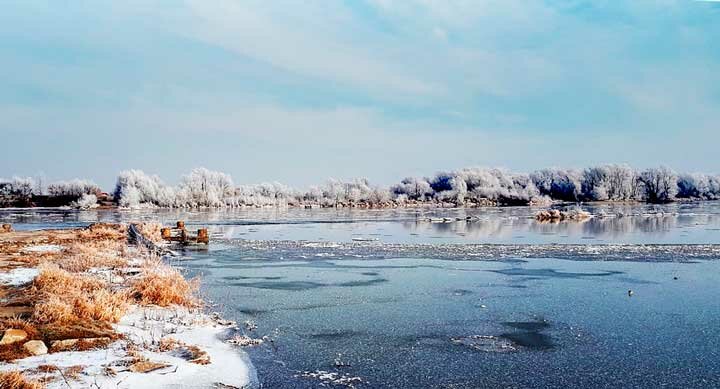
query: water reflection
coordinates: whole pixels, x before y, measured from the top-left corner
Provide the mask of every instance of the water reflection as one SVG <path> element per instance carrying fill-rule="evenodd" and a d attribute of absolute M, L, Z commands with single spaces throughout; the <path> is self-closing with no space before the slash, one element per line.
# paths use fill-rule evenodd
<path fill-rule="evenodd" d="M 87 211 L 44 209 L 22 210 L 0 210 L 0 222 L 14 224 L 17 229 L 67 227 L 80 226 L 96 222 L 123 222 L 141 220 L 151 220 L 166 223 L 184 219 L 189 226 L 209 225 L 215 237 L 260 240 L 278 240 L 289 239 L 317 241 L 345 241 L 365 239 L 391 243 L 585 243 L 589 240 L 601 242 L 636 243 L 716 243 L 720 237 L 720 203 L 715 202 L 658 205 L 626 205 L 609 204 L 581 206 L 595 216 L 586 220 L 555 223 L 537 222 L 533 216 L 540 209 L 525 207 L 462 209 L 399 209 L 377 210 L 329 209 L 227 209 L 181 210 L 154 209 L 138 210 L 95 210 Z"/>

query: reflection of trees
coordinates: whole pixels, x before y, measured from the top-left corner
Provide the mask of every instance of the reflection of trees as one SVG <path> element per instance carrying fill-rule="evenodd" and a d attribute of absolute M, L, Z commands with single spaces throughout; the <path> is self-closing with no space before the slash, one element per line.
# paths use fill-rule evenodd
<path fill-rule="evenodd" d="M 407 232 L 429 236 L 464 236 L 469 239 L 479 240 L 494 239 L 509 239 L 522 234 L 565 235 L 577 237 L 590 236 L 602 239 L 610 239 L 632 234 L 651 234 L 662 236 L 672 230 L 678 231 L 683 228 L 707 228 L 720 227 L 720 202 L 680 203 L 664 205 L 626 204 L 606 204 L 581 206 L 596 216 L 584 222 L 571 221 L 554 224 L 543 224 L 535 221 L 533 217 L 539 209 L 530 207 L 482 208 L 415 209 L 409 208 L 371 210 L 351 209 L 244 208 L 191 210 L 185 209 L 145 209 L 129 210 L 107 209 L 85 211 L 52 209 L 12 210 L 0 210 L 0 221 L 10 223 L 55 224 L 86 224 L 96 222 L 122 222 L 151 220 L 169 224 L 182 219 L 191 224 L 209 224 L 302 223 L 306 222 L 327 223 L 358 221 L 377 222 L 399 222 Z M 446 217 L 450 222 L 428 222 L 427 220 L 441 220 Z M 334 228 L 329 223 L 325 228 Z"/>
<path fill-rule="evenodd" d="M 475 239 L 491 238 L 508 238 L 526 233 L 545 235 L 572 236 L 578 237 L 589 236 L 602 239 L 618 238 L 632 234 L 649 234 L 662 236 L 674 229 L 704 225 L 720 225 L 720 208 L 717 203 L 711 205 L 706 203 L 694 204 L 674 204 L 659 206 L 633 204 L 629 205 L 607 204 L 584 207 L 596 216 L 582 221 L 567 221 L 556 223 L 538 222 L 530 216 L 535 212 L 530 208 L 521 208 L 507 209 L 497 208 L 490 214 L 483 214 L 476 210 L 468 210 L 461 215 L 479 216 L 470 222 L 458 221 L 439 223 L 418 222 L 414 223 L 403 223 L 404 227 L 412 232 L 443 236 L 460 235 Z"/>

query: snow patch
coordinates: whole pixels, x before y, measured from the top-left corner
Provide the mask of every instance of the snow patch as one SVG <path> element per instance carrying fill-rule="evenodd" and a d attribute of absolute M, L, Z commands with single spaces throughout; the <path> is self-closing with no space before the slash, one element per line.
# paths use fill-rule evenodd
<path fill-rule="evenodd" d="M 26 284 L 31 282 L 37 277 L 39 273 L 38 269 L 34 268 L 15 268 L 6 273 L 0 273 L 0 284 L 11 286 L 18 286 Z"/>
<path fill-rule="evenodd" d="M 155 388 L 179 388 L 250 387 L 258 382 L 256 373 L 246 354 L 238 347 L 224 342 L 224 337 L 232 328 L 220 325 L 204 313 L 194 313 L 182 308 L 136 308 L 121 319 L 120 323 L 115 326 L 117 331 L 125 335 L 125 339 L 117 341 L 105 349 L 77 352 L 62 352 L 27 358 L 10 363 L 0 365 L 0 371 L 20 370 L 31 371 L 41 365 L 54 365 L 61 369 L 80 365 L 86 367 L 77 379 L 70 382 L 73 387 L 136 389 Z M 192 363 L 173 352 L 160 352 L 156 346 L 162 337 L 169 337 L 185 344 L 198 347 L 209 355 L 210 364 L 204 365 Z M 128 368 L 127 342 L 140 346 L 139 353 L 150 361 L 170 366 L 146 373 L 133 372 Z M 68 384 L 60 378 L 46 384 L 48 389 L 67 388 Z M 113 370 L 113 374 L 108 374 L 108 368 Z"/>
<path fill-rule="evenodd" d="M 60 245 L 46 244 L 36 245 L 23 248 L 22 252 L 31 253 L 58 253 L 62 251 L 64 247 Z"/>

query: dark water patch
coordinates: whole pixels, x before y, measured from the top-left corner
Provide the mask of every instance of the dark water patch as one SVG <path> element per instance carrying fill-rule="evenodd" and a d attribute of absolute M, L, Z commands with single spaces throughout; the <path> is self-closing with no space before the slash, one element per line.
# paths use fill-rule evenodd
<path fill-rule="evenodd" d="M 628 277 L 623 276 L 616 279 L 619 281 L 626 282 L 631 284 L 646 285 L 655 285 L 660 284 L 659 282 L 647 280 L 639 279 L 640 278 Z"/>
<path fill-rule="evenodd" d="M 274 290 L 297 291 L 302 291 L 314 289 L 327 286 L 327 284 L 307 281 L 287 281 L 283 282 L 261 282 L 239 283 L 232 283 L 226 284 L 232 286 L 243 287 Z"/>
<path fill-rule="evenodd" d="M 540 332 L 529 331 L 526 332 L 502 333 L 499 337 L 510 341 L 519 346 L 533 350 L 549 350 L 555 348 L 555 345 L 549 336 Z"/>
<path fill-rule="evenodd" d="M 310 310 L 332 308 L 352 306 L 362 305 L 383 304 L 397 303 L 397 302 L 401 301 L 400 299 L 387 297 L 388 298 L 377 298 L 366 301 L 344 301 L 336 303 L 328 304 L 311 304 L 300 306 L 295 306 L 273 309 L 272 312 L 279 311 L 306 311 Z"/>
<path fill-rule="evenodd" d="M 267 310 L 263 309 L 248 308 L 243 307 L 239 308 L 236 308 L 237 312 L 248 315 L 252 316 L 256 316 L 264 314 L 272 311 Z"/>
<path fill-rule="evenodd" d="M 285 277 L 277 276 L 226 276 L 224 277 L 220 277 L 224 280 L 232 281 L 247 280 L 251 280 L 255 279 L 272 281 L 273 280 L 279 280 L 284 278 Z"/>
<path fill-rule="evenodd" d="M 361 274 L 367 276 L 377 276 L 380 274 L 377 272 L 363 272 L 359 274 Z"/>
<path fill-rule="evenodd" d="M 354 338 L 362 336 L 367 336 L 367 333 L 361 331 L 345 330 L 340 331 L 336 331 L 324 332 L 313 333 L 305 336 L 313 339 L 323 341 L 335 341 L 345 339 Z"/>
<path fill-rule="evenodd" d="M 465 289 L 453 289 L 455 290 L 451 290 L 450 293 L 455 296 L 466 296 L 474 293 L 473 291 Z"/>
<path fill-rule="evenodd" d="M 511 276 L 525 276 L 532 277 L 555 278 L 572 278 L 577 279 L 587 277 L 602 277 L 615 275 L 625 273 L 621 271 L 609 271 L 592 273 L 570 272 L 563 272 L 548 268 L 542 269 L 509 268 L 511 269 L 489 270 L 486 271 Z"/>
<path fill-rule="evenodd" d="M 332 284 L 327 285 L 329 286 L 348 287 L 352 287 L 369 286 L 388 282 L 388 280 L 383 278 L 378 278 L 376 279 L 364 280 L 350 281 Z"/>
<path fill-rule="evenodd" d="M 384 278 L 374 278 L 376 279 L 347 281 L 335 283 L 325 283 L 309 281 L 300 281 L 262 282 L 264 281 L 241 283 L 242 282 L 224 284 L 230 286 L 245 287 L 261 289 L 283 290 L 292 291 L 302 291 L 315 289 L 325 287 L 357 287 L 370 286 L 388 282 L 388 280 Z"/>
<path fill-rule="evenodd" d="M 513 328 L 526 331 L 531 331 L 538 332 L 546 329 L 550 327 L 550 323 L 544 320 L 539 321 L 519 322 L 505 322 L 501 323 L 502 325 Z"/>

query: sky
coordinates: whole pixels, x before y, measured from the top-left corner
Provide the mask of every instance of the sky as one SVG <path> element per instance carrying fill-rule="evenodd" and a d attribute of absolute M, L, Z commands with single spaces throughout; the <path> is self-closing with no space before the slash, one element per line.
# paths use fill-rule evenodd
<path fill-rule="evenodd" d="M 134 168 L 158 175 L 171 184 L 192 168 L 201 166 L 230 173 L 236 183 L 280 182 L 301 187 L 333 178 L 367 177 L 377 184 L 390 184 L 406 176 L 424 176 L 438 171 L 473 166 L 490 166 L 525 171 L 554 166 L 579 168 L 598 163 L 627 163 L 639 167 L 667 165 L 681 171 L 720 172 L 720 2 L 684 0 L 585 1 L 581 0 L 430 0 L 282 1 L 186 0 L 62 1 L 4 0 L 0 6 L 0 176 L 41 176 L 48 180 L 87 177 L 110 190 L 119 171 Z"/>

